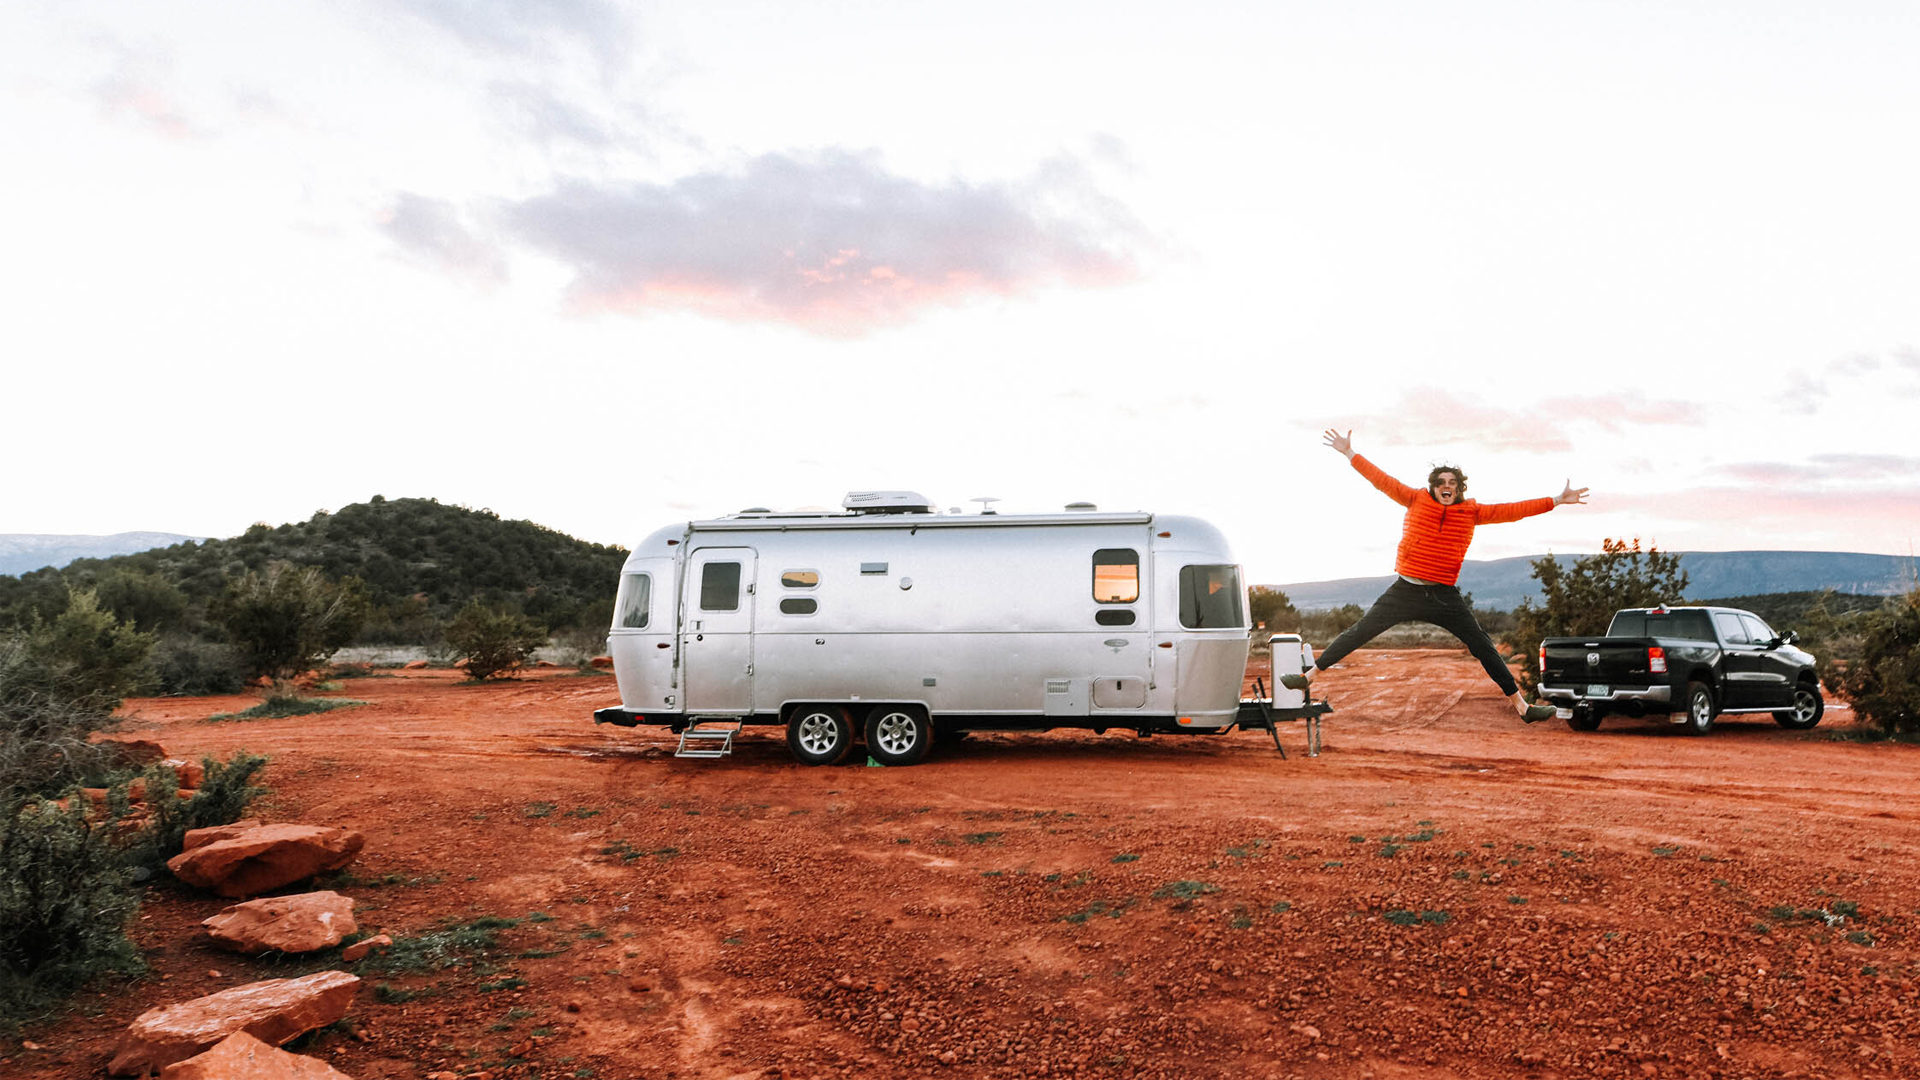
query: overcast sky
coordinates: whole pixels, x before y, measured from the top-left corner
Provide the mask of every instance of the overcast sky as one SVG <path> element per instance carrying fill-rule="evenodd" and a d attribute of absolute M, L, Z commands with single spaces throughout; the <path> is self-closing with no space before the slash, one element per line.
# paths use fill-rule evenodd
<path fill-rule="evenodd" d="M 0 532 L 232 534 L 372 497 L 431 496 L 623 545 L 666 522 L 760 507 L 836 506 L 850 488 L 909 487 L 948 507 L 995 495 L 1005 510 L 1052 510 L 1069 501 L 1201 515 L 1224 527 L 1256 582 L 1389 573 L 1400 513 L 1319 442 L 1336 425 L 1387 471 L 1417 484 L 1434 462 L 1463 464 L 1475 498 L 1502 502 L 1591 485 L 1591 504 L 1479 532 L 1474 558 L 1597 550 L 1603 537 L 1641 537 L 1669 550 L 1816 549 L 1909 554 L 1920 526 L 1920 4 L 1706 0 L 1215 3 L 782 3 L 469 0 L 242 4 L 12 0 L 0 8 L 0 224 L 7 481 Z"/>

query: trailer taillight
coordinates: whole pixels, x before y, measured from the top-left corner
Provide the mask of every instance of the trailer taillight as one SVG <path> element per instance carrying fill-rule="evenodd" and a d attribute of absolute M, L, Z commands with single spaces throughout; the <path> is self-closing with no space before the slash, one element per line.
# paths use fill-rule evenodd
<path fill-rule="evenodd" d="M 1539 648 L 1539 655 L 1538 657 L 1540 673 L 1544 675 L 1546 671 L 1546 650 L 1543 642 Z"/>
<path fill-rule="evenodd" d="M 1651 645 L 1648 649 L 1648 668 L 1650 673 L 1657 674 L 1666 674 L 1668 669 L 1663 647 Z"/>

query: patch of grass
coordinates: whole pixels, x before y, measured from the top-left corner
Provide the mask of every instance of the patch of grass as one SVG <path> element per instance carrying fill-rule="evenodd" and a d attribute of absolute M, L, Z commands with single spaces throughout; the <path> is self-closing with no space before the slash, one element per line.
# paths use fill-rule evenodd
<path fill-rule="evenodd" d="M 1114 855 L 1110 860 L 1111 863 L 1118 864 L 1135 862 L 1139 860 L 1141 856 L 1133 853 L 1123 853 Z"/>
<path fill-rule="evenodd" d="M 1870 947 L 1876 943 L 1876 938 L 1871 932 L 1864 930 L 1856 930 L 1845 935 L 1847 941 L 1854 944 Z"/>
<path fill-rule="evenodd" d="M 499 949 L 498 931 L 516 926 L 520 920 L 484 915 L 466 924 L 448 924 L 440 929 L 415 936 L 397 938 L 391 947 L 371 954 L 360 963 L 361 968 L 387 974 L 440 970 L 457 967 L 476 967 Z"/>
<path fill-rule="evenodd" d="M 1004 836 L 1004 832 L 977 832 L 963 835 L 964 841 L 971 845 L 983 845 L 997 841 Z"/>
<path fill-rule="evenodd" d="M 1130 896 L 1118 902 L 1099 900 L 1092 901 L 1087 907 L 1078 912 L 1063 916 L 1058 920 L 1078 925 L 1083 924 L 1098 915 L 1117 919 L 1124 915 L 1136 902 L 1134 897 Z"/>
<path fill-rule="evenodd" d="M 535 819 L 550 817 L 557 808 L 556 804 L 551 802 L 536 802 L 525 805 L 524 812 L 525 817 Z"/>
<path fill-rule="evenodd" d="M 1393 843 L 1385 843 L 1376 854 L 1378 858 L 1389 859 L 1394 858 L 1401 849 L 1402 851 L 1405 845 Z"/>
<path fill-rule="evenodd" d="M 582 819 L 600 815 L 602 812 L 600 809 L 582 806 L 576 807 L 568 812 L 569 817 Z"/>
<path fill-rule="evenodd" d="M 1276 914 L 1282 914 L 1291 910 L 1293 905 L 1288 901 L 1283 900 L 1275 903 L 1269 908 L 1270 912 Z"/>
<path fill-rule="evenodd" d="M 1511 895 L 1507 897 L 1508 904 L 1520 905 L 1524 905 L 1528 903 L 1528 899 L 1523 896 Z"/>
<path fill-rule="evenodd" d="M 1404 838 L 1406 843 L 1420 843 L 1429 842 L 1441 834 L 1438 830 L 1427 829 L 1420 832 L 1414 833 L 1409 835 Z"/>
<path fill-rule="evenodd" d="M 1470 872 L 1464 869 L 1455 869 L 1450 876 L 1455 880 L 1465 881 L 1469 880 L 1471 876 Z"/>
<path fill-rule="evenodd" d="M 1347 842 L 1354 844 L 1362 844 L 1368 841 L 1364 835 L 1348 835 Z"/>
<path fill-rule="evenodd" d="M 1383 919 L 1396 926 L 1410 926 L 1422 924 L 1435 925 L 1443 925 L 1450 921 L 1450 914 L 1442 910 L 1424 910 L 1417 912 L 1404 909 L 1397 909 L 1384 912 Z"/>
<path fill-rule="evenodd" d="M 234 722 L 251 720 L 284 718 L 321 713 L 337 709 L 365 705 L 366 701 L 336 698 L 328 699 L 304 698 L 292 695 L 273 695 L 258 705 L 238 713 L 216 714 L 208 717 L 209 722 Z"/>
<path fill-rule="evenodd" d="M 1652 854 L 1657 857 L 1664 858 L 1669 857 L 1677 853 L 1681 849 L 1678 847 L 1665 847 L 1655 846 L 1650 849 Z"/>
<path fill-rule="evenodd" d="M 1153 899 L 1189 900 L 1220 891 L 1218 886 L 1195 880 L 1179 880 L 1162 885 L 1151 894 Z"/>
<path fill-rule="evenodd" d="M 1336 861 L 1326 861 L 1321 864 L 1323 868 L 1338 868 L 1344 866 L 1344 862 L 1335 860 Z"/>
<path fill-rule="evenodd" d="M 555 921 L 555 917 L 542 911 L 535 911 L 530 913 L 525 917 L 525 921 L 533 923 L 542 923 Z"/>
<path fill-rule="evenodd" d="M 503 990 L 520 989 L 527 985 L 524 980 L 516 976 L 508 976 L 500 979 L 479 984 L 477 988 L 479 992 L 488 993 Z"/>

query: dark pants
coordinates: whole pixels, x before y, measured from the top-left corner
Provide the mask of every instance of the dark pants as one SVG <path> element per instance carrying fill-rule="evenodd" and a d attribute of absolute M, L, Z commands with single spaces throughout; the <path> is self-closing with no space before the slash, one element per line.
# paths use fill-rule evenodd
<path fill-rule="evenodd" d="M 1442 585 L 1422 586 L 1397 578 L 1359 621 L 1336 638 L 1316 660 L 1316 669 L 1328 669 L 1352 652 L 1391 627 L 1410 621 L 1426 622 L 1444 629 L 1462 641 L 1507 696 L 1517 692 L 1518 685 L 1512 672 L 1501 658 L 1493 642 L 1479 626 L 1458 587 Z"/>

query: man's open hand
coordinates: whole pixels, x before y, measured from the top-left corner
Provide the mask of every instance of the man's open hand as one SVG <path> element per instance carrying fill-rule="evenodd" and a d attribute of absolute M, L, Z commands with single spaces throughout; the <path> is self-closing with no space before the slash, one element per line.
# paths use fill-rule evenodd
<path fill-rule="evenodd" d="M 1577 489 L 1572 488 L 1569 479 L 1562 493 L 1553 499 L 1555 505 L 1560 505 L 1572 503 L 1584 505 L 1589 488 L 1584 487 Z"/>
<path fill-rule="evenodd" d="M 1339 452 L 1350 460 L 1354 455 L 1351 444 L 1351 429 L 1343 436 L 1335 429 L 1329 429 L 1323 433 L 1324 443 Z"/>

